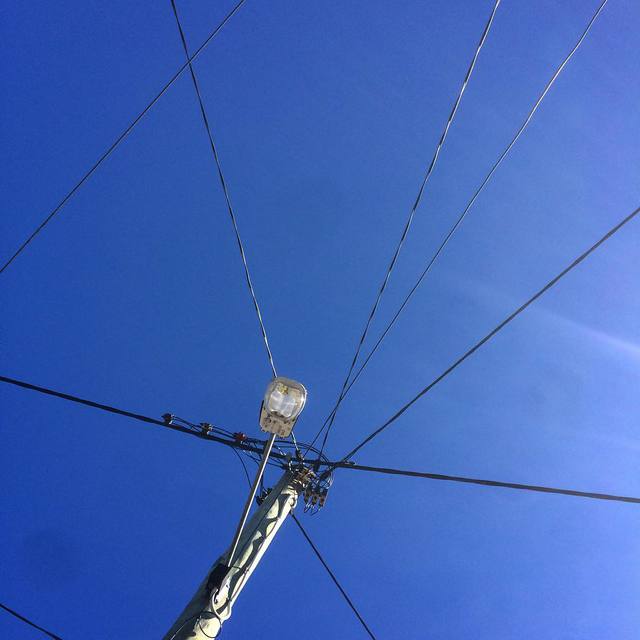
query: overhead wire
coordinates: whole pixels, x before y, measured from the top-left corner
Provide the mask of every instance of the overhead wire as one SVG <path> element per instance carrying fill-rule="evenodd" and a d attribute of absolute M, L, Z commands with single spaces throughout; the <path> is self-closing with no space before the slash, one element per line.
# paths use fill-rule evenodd
<path fill-rule="evenodd" d="M 245 251 L 238 227 L 237 221 L 231 201 L 226 179 L 225 179 L 220 160 L 198 82 L 189 52 L 185 36 L 178 13 L 175 0 L 171 0 L 171 4 L 189 69 L 192 81 L 212 153 L 223 192 L 243 265 L 245 278 L 247 283 L 259 324 L 262 337 L 274 379 L 277 374 L 262 315 L 251 277 Z"/>
<path fill-rule="evenodd" d="M 169 424 L 158 419 L 114 407 L 48 388 L 36 385 L 5 376 L 0 375 L 0 382 L 9 384 L 76 403 L 95 408 L 108 412 L 131 418 L 145 423 L 158 425 L 173 430 L 194 435 L 195 433 L 192 429 L 179 425 Z"/>
<path fill-rule="evenodd" d="M 176 630 L 168 640 L 174 640 L 177 636 L 185 627 L 188 623 L 197 619 L 202 615 L 203 611 L 199 611 L 198 613 L 193 615 L 182 622 L 182 623 Z"/>
<path fill-rule="evenodd" d="M 472 355 L 533 303 L 616 233 L 640 213 L 640 207 L 638 207 L 606 232 L 602 237 L 577 257 L 572 262 L 502 321 L 469 349 L 451 365 L 396 412 L 381 426 L 374 431 L 342 458 L 340 462 L 345 462 L 372 440 L 394 423 L 403 413 L 455 370 L 461 364 Z"/>
<path fill-rule="evenodd" d="M 252 455 L 260 457 L 266 440 L 246 437 L 242 440 L 237 440 L 234 435 L 222 437 L 209 430 L 203 430 L 201 425 L 196 425 L 170 414 L 165 414 L 171 417 L 172 421 L 162 420 L 116 407 L 27 382 L 6 376 L 0 374 L 0 382 L 67 401 L 136 420 L 144 423 L 150 424 L 218 443 L 237 449 Z M 290 454 L 273 451 L 270 456 L 279 461 L 279 465 L 288 465 L 292 458 Z M 277 440 L 278 446 L 282 448 L 293 447 L 293 442 L 286 440 Z M 309 449 L 319 456 L 320 452 L 314 446 Z M 181 421 L 188 426 L 174 422 L 173 418 Z M 231 433 L 227 430 L 213 428 L 220 432 Z M 327 456 L 322 456 L 323 461 L 328 461 Z M 304 443 L 299 443 L 303 446 L 309 446 Z"/>
<path fill-rule="evenodd" d="M 352 601 L 323 557 L 319 550 L 313 542 L 300 522 L 293 512 L 292 510 L 290 514 L 304 537 L 306 539 L 314 553 L 321 563 L 347 603 L 371 639 L 376 640 L 375 636 Z"/>
<path fill-rule="evenodd" d="M 618 499 L 629 502 L 638 502 L 640 499 L 569 490 L 518 484 L 453 476 L 362 465 L 352 463 L 345 459 L 335 462 L 329 461 L 324 455 L 313 462 L 319 467 L 324 467 L 334 470 L 339 468 L 360 470 L 415 477 L 422 477 L 440 480 L 446 480 L 491 486 L 502 486 L 510 488 L 518 488 L 586 497 L 598 497 L 606 500 Z M 0 381 L 38 392 L 112 413 L 193 435 L 231 447 L 238 455 L 241 453 L 248 456 L 254 463 L 259 464 L 259 457 L 262 451 L 261 447 L 209 435 L 205 436 L 185 428 L 174 426 L 153 418 L 73 396 L 13 379 L 5 376 L 0 376 Z M 270 466 L 287 469 L 291 460 L 291 455 L 273 452 L 271 456 L 276 460 L 270 461 Z M 280 446 L 293 446 L 292 442 L 284 441 Z M 245 467 L 245 474 L 250 485 L 249 475 Z M 263 444 L 261 440 L 247 439 L 256 440 L 259 445 Z M 314 448 L 317 456 L 320 450 Z M 304 447 L 306 443 L 300 443 Z"/>
<path fill-rule="evenodd" d="M 429 478 L 439 480 L 446 480 L 491 486 L 501 486 L 510 488 L 535 490 L 550 493 L 561 493 L 567 495 L 573 495 L 631 502 L 639 502 L 640 499 L 621 496 L 616 496 L 537 486 L 477 479 L 387 468 L 355 464 L 344 459 L 340 461 L 330 461 L 324 456 L 314 461 L 319 467 L 326 467 L 332 470 L 340 468 L 345 469 L 352 469 L 398 475 Z M 2 376 L 0 376 L 0 381 L 88 406 L 112 413 L 175 430 L 192 435 L 198 434 L 182 427 L 176 428 L 162 421 L 149 417 L 73 396 Z M 213 436 L 204 436 L 204 438 L 230 447 L 239 454 L 247 455 L 254 463 L 259 464 L 260 447 L 234 441 L 228 441 L 222 438 Z M 285 469 L 289 468 L 290 456 L 272 452 L 271 456 L 275 459 L 270 465 Z M 285 441 L 284 445 L 293 446 L 291 442 Z M 315 449 L 317 455 L 320 451 Z M 250 485 L 248 473 L 246 474 Z"/>
<path fill-rule="evenodd" d="M 452 123 L 454 119 L 482 48 L 486 40 L 501 0 L 495 0 L 493 8 L 483 30 L 482 34 L 455 100 L 429 165 L 420 185 L 419 189 L 404 226 L 402 233 L 373 304 L 361 335 L 334 409 L 331 415 L 320 451 L 324 450 L 337 411 L 344 397 L 345 391 L 374 318 L 410 229 L 417 210 L 421 202 L 425 188 L 433 172 Z M 324 428 L 324 425 L 311 442 L 315 443 Z"/>
<path fill-rule="evenodd" d="M 389 475 L 420 478 L 427 479 L 492 487 L 504 488 L 569 496 L 593 499 L 624 502 L 640 504 L 640 498 L 594 492 L 590 492 L 544 486 L 482 479 L 467 477 L 398 469 L 355 464 L 347 462 L 329 463 L 323 461 L 318 464 L 322 466 L 330 466 L 334 469 L 350 469 Z"/>
<path fill-rule="evenodd" d="M 251 479 L 246 465 L 244 460 L 239 452 L 236 447 L 231 447 L 231 449 L 238 458 L 241 464 L 248 483 L 249 487 L 251 487 Z M 251 459 L 255 459 L 248 454 Z"/>
<path fill-rule="evenodd" d="M 190 74 L 214 161 L 216 166 L 218 175 L 243 265 L 245 277 L 256 314 L 270 367 L 274 378 L 278 377 L 264 322 L 253 284 L 235 213 L 232 205 L 228 187 L 223 171 L 219 155 L 216 146 L 194 67 L 189 60 L 190 56 L 187 43 L 178 12 L 175 0 L 171 0 L 171 4 L 179 34 L 186 58 L 188 62 Z M 230 555 L 232 557 L 237 543 L 245 525 L 245 521 L 241 520 Z M 272 443 L 264 445 L 264 456 L 268 456 Z M 245 509 L 244 518 L 249 514 Z M 261 466 L 259 474 L 265 469 Z M 265 466 L 270 463 L 267 459 Z M 251 490 L 255 493 L 255 488 Z"/>
<path fill-rule="evenodd" d="M 0 608 L 1 608 L 16 618 L 30 626 L 36 629 L 50 638 L 54 640 L 63 640 L 61 637 L 41 626 L 35 623 L 28 618 L 5 605 L 5 604 L 0 603 Z"/>
<path fill-rule="evenodd" d="M 568 63 L 579 48 L 609 0 L 603 0 L 589 21 L 576 43 L 555 71 L 511 140 L 489 170 L 457 219 L 447 233 L 439 246 L 393 316 L 345 389 L 322 425 L 321 432 L 329 422 L 333 422 L 339 406 L 359 378 L 373 356 L 376 352 L 423 281 L 467 215 L 469 211 L 496 171 L 526 129 L 547 94 Z"/>
<path fill-rule="evenodd" d="M 189 58 L 171 77 L 160 90 L 136 117 L 131 121 L 110 146 L 106 149 L 73 187 L 49 213 L 38 226 L 21 244 L 0 268 L 0 274 L 4 272 L 63 207 L 96 170 L 111 154 L 128 135 L 156 103 L 181 75 L 188 66 L 198 57 L 211 41 L 247 0 L 240 0 Z"/>
<path fill-rule="evenodd" d="M 351 469 L 369 471 L 397 475 L 429 478 L 439 480 L 446 480 L 491 486 L 502 486 L 512 488 L 523 488 L 551 493 L 562 493 L 566 495 L 578 495 L 584 497 L 601 497 L 601 499 L 618 499 L 629 502 L 638 502 L 638 498 L 627 498 L 619 496 L 608 497 L 604 494 L 599 494 L 560 489 L 555 489 L 526 485 L 444 475 L 361 465 L 346 461 L 332 462 L 324 456 L 314 461 L 319 467 Z M 175 427 L 153 418 L 73 396 L 2 376 L 0 376 L 0 382 L 10 383 L 26 389 L 35 391 L 88 406 L 145 422 L 172 429 L 180 432 L 203 437 L 197 433 L 181 427 Z M 218 437 L 206 436 L 203 438 L 229 446 L 237 453 L 247 455 L 254 463 L 259 464 L 260 447 L 228 440 Z M 290 455 L 273 452 L 274 461 L 270 461 L 270 465 L 287 469 L 291 459 Z M 279 445 L 293 447 L 291 442 L 285 441 Z M 245 467 L 245 474 L 250 485 L 249 475 Z M 319 450 L 315 448 L 315 453 L 319 455 Z M 263 441 L 256 441 L 261 445 Z"/>
<path fill-rule="evenodd" d="M 130 418 L 147 424 L 151 424 L 206 440 L 213 441 L 260 455 L 265 442 L 253 438 L 251 443 L 238 442 L 234 439 L 228 439 L 212 434 L 208 434 L 203 431 L 196 431 L 187 427 L 115 407 L 51 389 L 15 379 L 0 374 L 0 382 L 54 397 L 78 404 L 87 406 L 118 415 Z M 283 456 L 279 453 L 273 451 L 272 456 L 278 459 L 287 460 L 287 456 Z"/>
<path fill-rule="evenodd" d="M 541 295 L 640 211 L 638 208 L 509 317 L 460 359 L 442 376 L 422 391 L 384 425 L 365 440 L 341 461 L 336 463 L 319 462 L 327 466 L 433 479 L 592 498 L 640 503 L 640 499 L 539 486 L 495 481 L 349 464 L 346 460 L 390 424 L 420 397 Z M 0 274 L 6 269 L 111 153 L 188 65 L 190 70 L 229 211 L 243 262 L 246 278 L 257 315 L 273 375 L 277 375 L 263 320 L 252 283 L 244 250 L 233 210 L 193 68 L 191 63 L 209 41 L 246 0 L 238 4 L 194 55 L 190 57 L 175 5 L 171 0 L 187 59 L 187 63 L 121 135 L 0 269 Z M 500 1 L 497 0 L 477 51 L 428 171 L 423 181 L 417 198 L 368 320 L 325 435 L 319 453 L 321 457 L 340 403 L 359 375 L 438 256 L 488 180 L 483 183 L 445 240 L 390 324 L 349 385 L 350 379 L 379 303 L 410 227 L 411 223 L 448 131 Z M 182 428 L 141 415 L 71 396 L 0 376 L 2 381 L 96 408 L 182 432 L 200 435 L 191 428 Z M 293 519 L 316 555 L 370 637 L 375 637 L 293 512 Z M 0 603 L 1 608 L 54 639 L 62 639 Z M 241 462 L 249 482 L 249 474 L 239 451 L 245 447 L 214 437 L 204 438 L 230 445 Z M 531 119 L 532 112 L 524 126 L 490 172 L 490 177 Z M 587 30 L 607 2 L 603 1 Z M 571 53 L 569 59 L 586 35 L 586 31 Z M 314 446 L 317 436 L 307 450 L 319 451 Z M 534 109 L 535 110 L 550 87 L 549 84 Z M 251 456 L 254 451 L 246 448 L 244 454 Z M 552 82 L 562 69 L 561 66 Z M 280 458 L 287 457 L 281 452 Z"/>

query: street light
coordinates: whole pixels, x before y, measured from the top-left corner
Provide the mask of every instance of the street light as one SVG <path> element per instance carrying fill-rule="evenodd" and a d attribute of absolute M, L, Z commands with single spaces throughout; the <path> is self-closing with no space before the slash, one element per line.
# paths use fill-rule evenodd
<path fill-rule="evenodd" d="M 222 581 L 233 563 L 243 529 L 247 520 L 248 515 L 277 436 L 288 437 L 291 433 L 296 421 L 305 405 L 307 392 L 304 386 L 300 383 L 284 377 L 276 377 L 268 384 L 261 407 L 259 421 L 262 430 L 271 434 L 264 447 L 260 463 L 241 517 L 226 559 L 226 564 L 220 564 L 216 580 Z"/>
<path fill-rule="evenodd" d="M 288 437 L 291 433 L 298 417 L 305 406 L 307 393 L 305 387 L 299 382 L 283 377 L 275 377 L 267 387 L 261 408 L 259 421 L 262 430 L 283 437 Z"/>

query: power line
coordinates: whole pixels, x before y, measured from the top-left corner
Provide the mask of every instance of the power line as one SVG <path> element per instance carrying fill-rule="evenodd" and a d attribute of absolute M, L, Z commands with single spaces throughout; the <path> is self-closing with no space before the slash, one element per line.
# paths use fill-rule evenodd
<path fill-rule="evenodd" d="M 378 307 L 407 236 L 417 209 L 421 201 L 427 183 L 432 174 L 451 125 L 455 116 L 468 83 L 474 69 L 481 50 L 485 42 L 501 0 L 495 0 L 495 4 L 487 22 L 468 69 L 430 163 L 421 184 L 416 198 L 410 211 L 401 236 L 389 265 L 362 333 L 349 369 L 343 384 L 336 404 L 328 420 L 327 431 L 322 442 L 321 451 L 323 451 L 337 411 L 344 397 L 346 388 L 359 356 L 361 350 Z M 324 428 L 324 424 L 312 442 L 315 442 Z"/>
<path fill-rule="evenodd" d="M 4 604 L 0 603 L 0 608 L 4 609 L 4 610 L 18 619 L 41 632 L 54 640 L 62 640 L 61 637 L 46 629 L 36 624 L 24 616 L 15 611 Z"/>
<path fill-rule="evenodd" d="M 576 52 L 586 37 L 595 21 L 603 9 L 608 0 L 604 0 L 591 18 L 575 45 L 557 68 L 514 136 L 490 169 L 453 225 L 448 232 L 419 277 L 363 362 L 342 394 L 342 398 L 335 406 L 323 424 L 323 428 L 331 419 L 332 423 L 339 405 L 358 379 L 410 300 L 423 281 L 442 252 L 467 215 L 469 211 L 496 171 L 528 126 L 535 113 L 551 88 L 567 64 Z"/>
<path fill-rule="evenodd" d="M 243 434 L 232 434 L 226 437 L 220 437 L 216 432 L 226 434 L 226 431 L 207 424 L 194 425 L 172 415 L 166 414 L 171 420 L 161 420 L 141 414 L 136 413 L 55 390 L 5 376 L 0 375 L 0 382 L 40 393 L 114 414 L 130 418 L 145 423 L 159 426 L 210 441 L 219 443 L 252 454 L 261 455 L 266 441 L 259 439 L 247 437 Z M 293 456 L 285 453 L 272 452 L 270 456 L 288 465 Z M 295 446 L 287 440 L 276 440 L 276 446 L 285 448 Z M 321 455 L 319 451 L 310 445 L 303 443 L 301 445 L 313 450 L 317 455 Z M 234 435 L 242 435 L 242 439 L 236 439 Z"/>
<path fill-rule="evenodd" d="M 108 405 L 85 399 L 58 391 L 36 385 L 26 382 L 0 375 L 0 382 L 3 382 L 69 401 L 98 409 L 115 414 L 131 418 L 135 420 L 160 426 L 177 431 L 194 435 L 198 435 L 198 433 L 186 427 L 175 424 L 171 424 L 151 417 L 121 409 Z"/>
<path fill-rule="evenodd" d="M 222 438 L 211 434 L 207 435 L 175 424 L 169 424 L 151 417 L 106 405 L 3 376 L 0 376 L 0 381 L 55 397 L 147 423 L 153 424 L 229 446 L 237 453 L 241 451 L 247 454 L 261 454 L 263 441 L 255 441 L 259 446 Z M 502 487 L 571 495 L 609 500 L 617 500 L 629 502 L 640 502 L 640 499 L 635 498 L 552 488 L 469 478 L 430 473 L 354 464 L 346 461 L 334 462 L 318 459 L 315 463 L 322 467 L 326 467 L 332 470 L 338 468 L 360 470 L 413 477 L 417 477 Z M 272 452 L 271 456 L 281 461 L 278 466 L 286 468 L 290 457 L 282 453 Z M 249 482 L 248 474 L 245 467 L 245 473 Z M 279 445 L 287 444 L 292 446 L 291 443 L 286 442 Z"/>
<path fill-rule="evenodd" d="M 227 184 L 223 172 L 218 152 L 216 147 L 197 79 L 189 54 L 188 47 L 174 0 L 170 0 L 176 21 L 196 95 L 213 156 L 224 195 L 228 211 L 243 264 L 245 277 L 259 323 L 262 336 L 272 372 L 275 378 L 277 375 L 272 353 L 270 348 L 264 323 L 251 278 L 244 248 L 239 231 L 235 214 L 232 206 Z"/>
<path fill-rule="evenodd" d="M 183 64 L 165 84 L 157 94 L 131 122 L 109 147 L 103 153 L 75 185 L 50 212 L 39 225 L 23 242 L 9 259 L 3 265 L 0 269 L 0 275 L 7 268 L 73 196 L 76 192 L 95 171 L 119 145 L 183 72 L 199 55 L 244 3 L 247 0 L 240 0 L 198 48 L 185 64 Z"/>
<path fill-rule="evenodd" d="M 640 207 L 638 207 L 613 227 L 596 242 L 579 256 L 557 275 L 514 311 L 472 347 L 468 350 L 441 374 L 415 396 L 385 422 L 382 426 L 378 428 L 341 459 L 341 463 L 347 461 L 359 450 L 388 427 L 419 399 L 427 393 L 481 347 L 492 338 L 530 305 L 558 282 L 563 277 L 578 265 L 607 240 L 640 213 Z"/>
<path fill-rule="evenodd" d="M 343 588 L 330 568 L 325 561 L 320 552 L 311 539 L 294 513 L 291 510 L 290 514 L 317 557 L 324 567 L 332 580 L 337 587 L 347 603 L 354 613 L 372 640 L 376 640 L 374 635 Z"/>
<path fill-rule="evenodd" d="M 429 479 L 478 485 L 513 489 L 571 496 L 593 499 L 626 502 L 640 504 L 640 498 L 574 490 L 535 485 L 498 481 L 432 473 L 362 465 L 345 462 L 332 463 L 320 462 L 319 466 L 329 466 L 334 469 L 338 468 L 359 470 L 383 474 Z"/>
<path fill-rule="evenodd" d="M 155 425 L 208 440 L 218 442 L 232 447 L 257 453 L 261 453 L 262 449 L 251 445 L 226 439 L 212 434 L 208 434 L 203 431 L 197 431 L 185 426 L 139 414 L 108 405 L 85 399 L 48 388 L 0 375 L 0 382 L 6 383 L 75 403 L 87 406 L 149 424 Z M 285 459 L 286 456 L 273 453 L 274 457 Z"/>

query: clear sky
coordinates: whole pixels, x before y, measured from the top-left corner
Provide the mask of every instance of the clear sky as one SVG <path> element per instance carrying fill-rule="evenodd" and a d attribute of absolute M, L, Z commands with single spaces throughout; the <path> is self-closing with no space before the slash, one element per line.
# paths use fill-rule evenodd
<path fill-rule="evenodd" d="M 490 0 L 304 2 L 249 0 L 195 64 L 219 148 L 278 370 L 305 383 L 310 398 L 295 431 L 302 440 L 314 434 L 335 400 L 367 314 L 492 5 Z M 256 435 L 258 406 L 270 372 L 190 80 L 186 73 L 2 277 L 1 374 L 154 416 L 167 412 Z M 64 638 L 160 638 L 231 537 L 248 490 L 238 459 L 226 448 L 2 385 L 0 599 Z M 325 510 L 302 521 L 379 639 L 636 639 L 640 628 L 640 511 L 637 506 L 344 471 L 337 473 Z M 633 0 L 610 0 L 596 25 L 341 409 L 327 449 L 332 458 L 350 449 L 640 201 L 640 7 Z M 360 463 L 639 496 L 640 298 L 640 220 L 635 220 L 357 455 Z M 185 60 L 169 2 L 23 1 L 3 6 L 2 205 L 0 256 L 6 258 Z M 502 2 L 372 331 L 376 337 L 593 13 L 595 0 Z M 362 638 L 364 633 L 292 523 L 286 523 L 225 625 L 224 638 Z M 233 4 L 226 1 L 178 1 L 189 45 L 195 49 Z M 8 616 L 0 614 L 0 638 L 24 640 L 41 636 Z"/>

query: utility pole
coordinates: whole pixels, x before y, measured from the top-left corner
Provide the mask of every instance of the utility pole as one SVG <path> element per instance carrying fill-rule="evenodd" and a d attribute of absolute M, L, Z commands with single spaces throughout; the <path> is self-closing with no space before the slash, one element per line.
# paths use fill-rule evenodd
<path fill-rule="evenodd" d="M 223 624 L 231 615 L 234 603 L 283 523 L 291 511 L 295 508 L 298 497 L 308 482 L 309 472 L 306 468 L 298 471 L 286 471 L 247 523 L 238 543 L 234 561 L 228 566 L 231 547 L 216 561 L 189 603 L 164 637 L 164 640 L 183 640 L 190 639 L 205 640 L 217 637 Z"/>
<path fill-rule="evenodd" d="M 166 635 L 163 640 L 205 640 L 217 637 L 223 624 L 231 615 L 234 603 L 288 515 L 295 507 L 299 496 L 306 488 L 314 473 L 299 462 L 298 467 L 286 470 L 274 488 L 266 495 L 252 517 L 247 521 L 257 490 L 277 435 L 288 437 L 306 401 L 306 390 L 303 385 L 287 378 L 277 377 L 268 385 L 260 414 L 260 428 L 272 434 L 265 446 L 256 476 L 252 485 L 231 545 L 223 555 L 216 561 L 190 601 Z"/>

